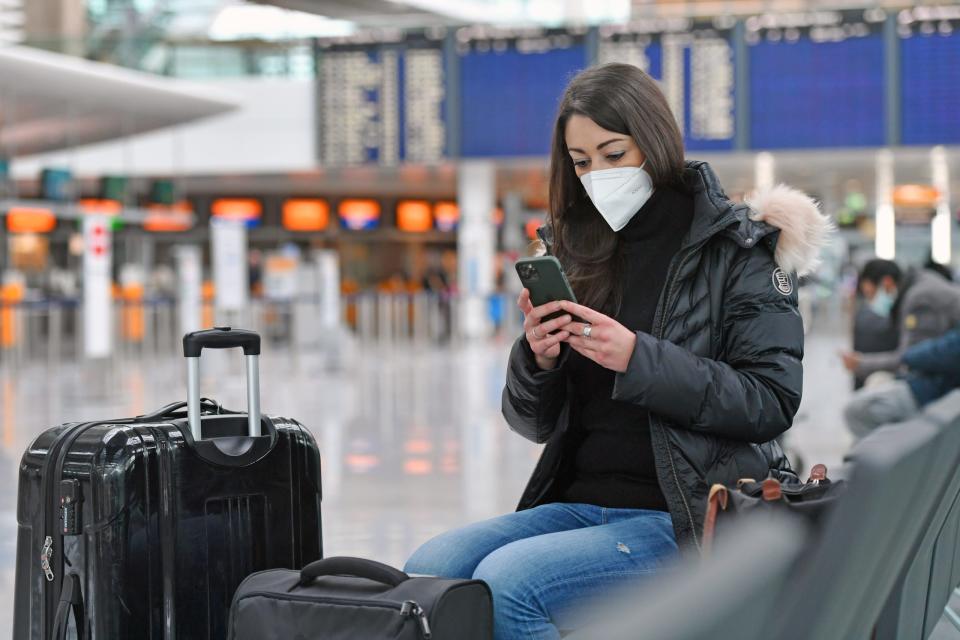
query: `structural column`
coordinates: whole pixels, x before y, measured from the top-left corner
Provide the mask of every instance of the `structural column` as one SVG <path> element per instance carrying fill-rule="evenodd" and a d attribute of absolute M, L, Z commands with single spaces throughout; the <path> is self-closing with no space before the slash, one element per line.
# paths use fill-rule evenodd
<path fill-rule="evenodd" d="M 775 159 L 772 153 L 766 152 L 760 152 L 755 157 L 754 163 L 755 181 L 755 189 L 759 191 L 772 188 L 775 184 Z"/>
<path fill-rule="evenodd" d="M 242 220 L 213 218 L 210 223 L 213 280 L 215 289 L 215 322 L 219 324 L 233 325 L 243 323 L 249 304 L 248 253 L 247 231 L 245 224 Z"/>
<path fill-rule="evenodd" d="M 496 179 L 495 166 L 492 161 L 466 161 L 460 165 L 458 175 L 458 203 L 460 214 L 458 233 L 458 283 L 461 299 L 459 318 L 459 329 L 462 336 L 468 339 L 488 337 L 491 332 L 492 324 L 488 308 L 488 299 L 494 289 L 495 224 L 493 218 L 496 201 Z"/>
<path fill-rule="evenodd" d="M 941 145 L 931 149 L 931 163 L 932 183 L 937 192 L 937 201 L 936 212 L 931 225 L 931 242 L 932 258 L 934 262 L 945 265 L 950 265 L 952 261 L 952 238 L 953 228 L 950 202 L 951 196 L 950 189 L 949 168 L 945 149 Z"/>
<path fill-rule="evenodd" d="M 112 235 L 109 216 L 99 215 L 90 215 L 82 218 L 84 241 L 83 272 L 83 301 L 84 353 L 87 358 L 100 359 L 109 357 L 113 352 L 113 326 L 112 273 L 113 258 L 112 245 Z"/>
<path fill-rule="evenodd" d="M 875 251 L 877 258 L 892 260 L 896 257 L 896 225 L 893 198 L 893 192 L 895 184 L 894 167 L 894 157 L 892 151 L 888 149 L 882 149 L 877 153 L 876 162 L 876 190 Z"/>

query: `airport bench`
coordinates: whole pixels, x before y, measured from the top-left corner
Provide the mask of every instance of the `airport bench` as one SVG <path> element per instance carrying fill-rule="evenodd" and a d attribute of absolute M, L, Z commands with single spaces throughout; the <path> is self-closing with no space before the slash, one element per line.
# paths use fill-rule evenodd
<path fill-rule="evenodd" d="M 886 637 L 911 638 L 926 637 L 938 620 L 944 604 L 960 575 L 960 562 L 956 546 L 960 516 L 958 468 L 960 457 L 960 397 L 959 393 L 938 403 L 912 421 L 880 428 L 853 446 L 841 475 L 849 477 L 849 487 L 819 531 L 806 531 L 804 523 L 782 518 L 772 522 L 744 519 L 733 534 L 718 539 L 716 549 L 693 570 L 686 570 L 647 585 L 606 622 L 569 637 L 581 638 L 701 640 L 731 637 L 745 640 L 775 637 L 867 639 L 876 631 L 888 634 L 891 600 L 898 604 L 897 624 L 916 626 L 919 616 L 925 635 L 891 635 Z M 929 569 L 928 589 L 902 596 L 903 591 L 922 581 Z"/>

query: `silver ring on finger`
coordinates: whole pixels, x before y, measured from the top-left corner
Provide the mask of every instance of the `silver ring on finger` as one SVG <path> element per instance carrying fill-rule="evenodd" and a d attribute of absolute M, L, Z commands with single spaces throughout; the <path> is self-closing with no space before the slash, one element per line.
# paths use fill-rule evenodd
<path fill-rule="evenodd" d="M 531 331 L 534 337 L 538 340 L 542 340 L 544 338 L 538 334 L 536 330 L 536 327 L 535 327 L 531 329 Z"/>
<path fill-rule="evenodd" d="M 585 325 L 582 332 L 582 336 L 587 339 L 591 338 L 592 329 L 592 325 Z"/>

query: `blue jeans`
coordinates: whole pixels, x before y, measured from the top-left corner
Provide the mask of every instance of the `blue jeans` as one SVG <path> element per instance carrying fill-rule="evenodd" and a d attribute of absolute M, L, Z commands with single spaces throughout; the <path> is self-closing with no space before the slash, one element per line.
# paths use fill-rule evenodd
<path fill-rule="evenodd" d="M 407 572 L 454 578 L 472 578 L 484 580 L 491 588 L 494 600 L 495 640 L 554 640 L 561 637 L 558 628 L 571 629 L 578 609 L 617 586 L 649 576 L 678 553 L 670 515 L 664 512 L 635 509 L 613 509 L 584 504 L 551 503 L 473 524 L 444 533 L 428 541 L 415 552 L 404 567 Z"/>

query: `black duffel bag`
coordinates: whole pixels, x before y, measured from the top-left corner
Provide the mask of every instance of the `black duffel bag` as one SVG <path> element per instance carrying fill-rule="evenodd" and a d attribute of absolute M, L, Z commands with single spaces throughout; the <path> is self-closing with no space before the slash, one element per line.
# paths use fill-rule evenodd
<path fill-rule="evenodd" d="M 747 512 L 758 511 L 786 511 L 801 517 L 817 530 L 847 486 L 843 480 L 831 481 L 827 476 L 827 467 L 819 463 L 813 467 L 810 477 L 806 483 L 797 482 L 785 484 L 771 477 L 759 482 L 752 479 L 741 479 L 735 489 L 714 483 L 709 493 L 703 532 L 703 551 L 709 551 L 718 532 L 722 535 L 731 520 Z"/>
<path fill-rule="evenodd" d="M 493 616 L 491 591 L 484 581 L 427 577 L 414 577 L 382 563 L 352 557 L 333 557 L 312 562 L 299 572 L 292 570 L 270 570 L 253 574 L 245 579 L 238 588 L 231 605 L 228 640 L 291 640 L 296 638 L 350 640 L 490 640 L 493 636 Z"/>

